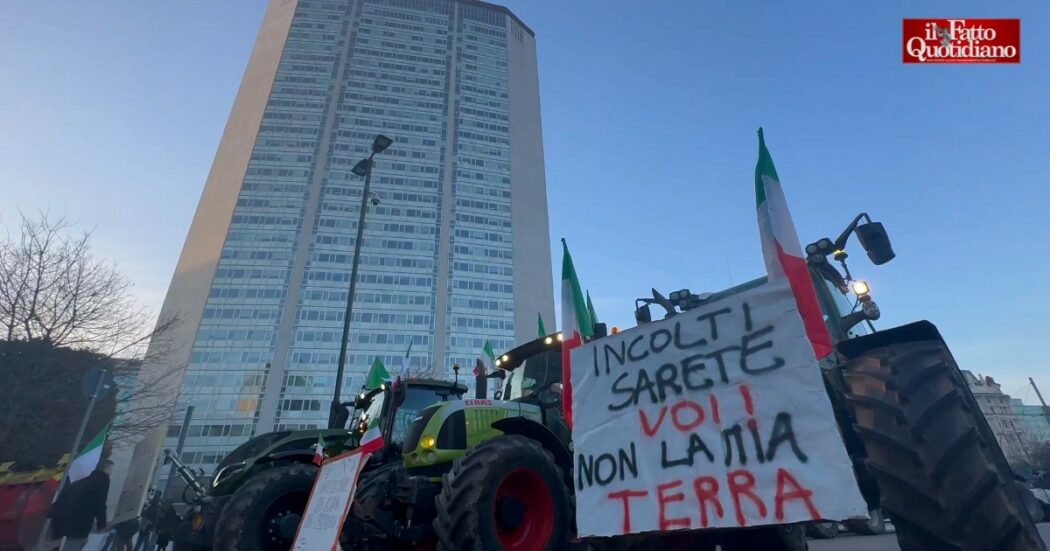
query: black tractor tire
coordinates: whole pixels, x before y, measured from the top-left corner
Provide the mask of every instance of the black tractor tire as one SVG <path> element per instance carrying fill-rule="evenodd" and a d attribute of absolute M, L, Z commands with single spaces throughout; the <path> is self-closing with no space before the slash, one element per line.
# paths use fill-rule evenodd
<path fill-rule="evenodd" d="M 569 494 L 562 471 L 557 465 L 552 454 L 533 439 L 518 435 L 504 435 L 481 443 L 453 462 L 451 470 L 443 476 L 442 488 L 436 500 L 437 517 L 433 525 L 438 538 L 437 551 L 487 551 L 501 549 L 503 540 L 518 542 L 526 549 L 559 550 L 566 546 L 570 538 L 572 513 Z"/>
<path fill-rule="evenodd" d="M 843 525 L 851 532 L 860 535 L 870 536 L 883 534 L 886 530 L 885 522 L 885 518 L 881 510 L 876 509 L 869 512 L 869 519 L 850 519 L 843 521 Z"/>
<path fill-rule="evenodd" d="M 301 516 L 306 506 L 318 469 L 315 465 L 303 463 L 290 463 L 265 470 L 255 475 L 238 488 L 223 509 L 215 529 L 215 549 L 223 551 L 284 551 L 291 548 L 294 530 L 290 538 L 281 534 L 280 525 L 284 523 L 298 522 L 294 515 Z"/>
<path fill-rule="evenodd" d="M 1041 538 L 1015 493 L 1002 453 L 986 425 L 945 343 L 931 340 L 887 345 L 870 350 L 848 361 L 844 368 L 848 402 L 855 417 L 855 429 L 865 445 L 866 465 L 879 485 L 882 509 L 893 522 L 902 551 L 958 550 L 963 551 L 1046 551 Z"/>
<path fill-rule="evenodd" d="M 784 525 L 726 531 L 722 534 L 720 543 L 722 551 L 805 551 L 809 549 L 804 525 L 800 524 Z"/>
<path fill-rule="evenodd" d="M 805 530 L 806 536 L 815 539 L 831 539 L 837 537 L 839 530 L 838 523 L 833 521 L 828 521 L 826 522 L 813 522 L 805 524 Z"/>

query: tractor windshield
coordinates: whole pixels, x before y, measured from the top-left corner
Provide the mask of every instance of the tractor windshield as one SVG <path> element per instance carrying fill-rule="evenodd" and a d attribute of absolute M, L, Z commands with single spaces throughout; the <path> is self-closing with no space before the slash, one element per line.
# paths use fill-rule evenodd
<path fill-rule="evenodd" d="M 392 432 L 392 440 L 397 443 L 402 442 L 406 431 L 412 420 L 417 417 L 420 411 L 433 404 L 459 398 L 459 393 L 443 387 L 437 388 L 409 385 L 407 389 L 405 401 L 397 409 L 395 414 Z M 388 397 L 388 392 L 383 392 L 376 395 L 370 405 L 362 414 L 361 420 L 366 422 L 368 429 L 377 426 L 384 411 L 384 405 Z"/>
<path fill-rule="evenodd" d="M 561 351 L 560 346 L 546 350 L 539 354 L 528 358 L 522 363 L 509 372 L 505 380 L 502 396 L 503 400 L 520 399 L 549 388 L 554 383 L 560 383 L 562 379 L 562 372 Z"/>

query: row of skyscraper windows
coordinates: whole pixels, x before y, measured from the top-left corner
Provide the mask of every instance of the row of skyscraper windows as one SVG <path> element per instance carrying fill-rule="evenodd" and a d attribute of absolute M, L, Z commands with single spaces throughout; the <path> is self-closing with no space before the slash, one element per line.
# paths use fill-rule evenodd
<path fill-rule="evenodd" d="M 209 349 L 207 350 L 195 350 L 191 352 L 190 359 L 191 363 L 200 364 L 208 363 L 219 364 L 256 364 L 260 365 L 270 360 L 270 352 L 263 350 L 235 351 L 219 349 Z M 238 345 L 233 342 L 227 342 L 227 347 L 234 347 Z"/>
<path fill-rule="evenodd" d="M 372 304 L 395 304 L 419 306 L 427 306 L 432 304 L 432 297 L 428 294 L 404 293 L 387 293 L 363 291 L 355 294 L 355 304 L 367 305 Z M 345 305 L 348 292 L 343 288 L 329 290 L 313 289 L 303 291 L 302 298 L 304 304 L 311 302 L 330 302 Z"/>

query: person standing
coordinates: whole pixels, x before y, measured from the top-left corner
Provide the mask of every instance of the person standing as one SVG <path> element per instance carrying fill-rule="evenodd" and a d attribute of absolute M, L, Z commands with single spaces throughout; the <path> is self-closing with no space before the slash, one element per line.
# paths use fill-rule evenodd
<path fill-rule="evenodd" d="M 99 531 L 106 530 L 106 503 L 110 482 L 109 476 L 114 462 L 107 460 L 102 460 L 95 471 L 86 477 L 71 484 L 59 497 L 53 508 L 51 515 L 53 520 L 55 536 L 65 538 L 60 551 L 80 551 L 84 547 L 91 532 L 93 522 Z"/>

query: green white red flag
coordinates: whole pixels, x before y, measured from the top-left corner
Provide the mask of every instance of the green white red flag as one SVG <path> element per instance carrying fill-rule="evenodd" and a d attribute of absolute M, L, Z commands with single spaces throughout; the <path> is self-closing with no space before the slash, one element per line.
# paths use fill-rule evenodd
<path fill-rule="evenodd" d="M 832 352 L 830 335 L 827 330 L 808 268 L 773 160 L 765 145 L 763 131 L 759 128 L 759 156 L 755 173 L 755 184 L 758 222 L 763 253 L 769 279 L 786 278 L 789 282 L 808 336 L 817 360 L 826 356 Z"/>
<path fill-rule="evenodd" d="M 90 441 L 86 444 L 73 460 L 70 465 L 68 471 L 68 475 L 70 482 L 75 482 L 90 475 L 97 467 L 100 461 L 105 442 L 108 435 L 109 426 L 107 425 Z"/>
<path fill-rule="evenodd" d="M 313 461 L 316 465 L 321 465 L 325 459 L 324 451 L 326 443 L 322 435 L 319 435 L 318 441 L 315 445 Z"/>
<path fill-rule="evenodd" d="M 490 341 L 486 340 L 483 347 L 483 356 L 478 357 L 474 371 L 475 376 L 488 373 L 495 366 L 495 353 Z"/>
<path fill-rule="evenodd" d="M 563 257 L 561 298 L 562 302 L 561 315 L 561 330 L 563 338 L 562 347 L 562 383 L 563 387 L 562 402 L 564 417 L 570 428 L 572 427 L 572 396 L 570 350 L 583 344 L 584 340 L 593 335 L 593 325 L 588 310 L 565 239 L 563 237 Z"/>
<path fill-rule="evenodd" d="M 374 453 L 384 446 L 385 441 L 380 430 L 378 422 L 377 424 L 368 429 L 362 436 L 359 446 L 362 453 Z"/>

